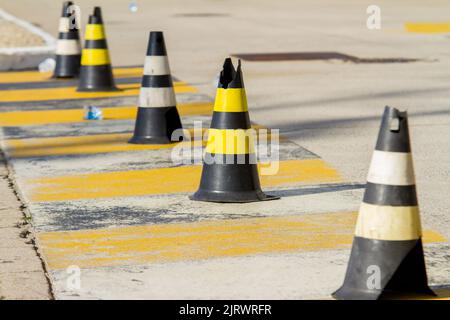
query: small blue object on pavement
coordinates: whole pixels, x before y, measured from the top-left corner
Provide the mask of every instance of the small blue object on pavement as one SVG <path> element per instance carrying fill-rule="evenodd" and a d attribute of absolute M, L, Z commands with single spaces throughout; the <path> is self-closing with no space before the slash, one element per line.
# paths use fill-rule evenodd
<path fill-rule="evenodd" d="M 84 119 L 87 120 L 102 120 L 103 116 L 102 115 L 102 111 L 100 108 L 93 106 L 86 106 L 85 108 L 84 106 L 85 114 Z"/>

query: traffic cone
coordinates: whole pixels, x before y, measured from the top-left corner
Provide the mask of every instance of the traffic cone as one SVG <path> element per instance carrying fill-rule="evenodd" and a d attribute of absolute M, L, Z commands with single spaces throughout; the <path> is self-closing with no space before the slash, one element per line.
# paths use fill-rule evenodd
<path fill-rule="evenodd" d="M 277 197 L 267 195 L 262 192 L 259 179 L 254 146 L 254 138 L 251 133 L 251 125 L 249 117 L 246 96 L 244 87 L 240 60 L 236 72 L 230 58 L 226 58 L 220 75 L 211 125 L 209 130 L 201 179 L 198 191 L 189 198 L 200 201 L 241 203 L 277 199 Z"/>
<path fill-rule="evenodd" d="M 89 20 L 86 26 L 85 37 L 85 45 L 82 51 L 80 75 L 79 85 L 77 91 L 113 91 L 118 90 L 115 86 L 105 34 L 100 7 L 95 7 L 93 14 L 89 16 Z"/>
<path fill-rule="evenodd" d="M 359 299 L 365 300 L 386 299 L 417 294 L 434 295 L 427 283 L 427 277 L 421 238 L 422 234 L 416 191 L 408 128 L 407 113 L 390 107 L 386 107 L 384 113 L 376 145 L 368 175 L 363 201 L 360 207 L 352 249 L 344 282 L 341 288 L 332 294 L 335 298 L 352 300 Z"/>
<path fill-rule="evenodd" d="M 139 103 L 135 126 L 134 134 L 128 143 L 139 144 L 167 144 L 172 142 L 171 137 L 173 132 L 178 129 L 182 129 L 181 121 L 176 106 L 176 101 L 165 45 L 163 34 L 162 32 L 150 32 L 148 46 L 144 66 L 144 73 L 142 79 L 139 99 Z"/>
<path fill-rule="evenodd" d="M 81 50 L 78 27 L 79 25 L 76 14 L 69 12 L 69 8 L 73 5 L 73 2 L 68 1 L 63 4 L 62 13 L 59 24 L 59 32 L 56 50 L 56 55 L 55 57 L 56 63 L 53 77 L 58 78 L 70 78 L 77 77 L 79 74 L 81 54 Z"/>

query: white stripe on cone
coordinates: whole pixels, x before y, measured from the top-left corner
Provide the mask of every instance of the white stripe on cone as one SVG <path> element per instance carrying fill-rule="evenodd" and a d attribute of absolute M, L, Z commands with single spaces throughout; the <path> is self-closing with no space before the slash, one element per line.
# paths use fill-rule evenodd
<path fill-rule="evenodd" d="M 170 73 L 170 69 L 167 56 L 146 56 L 144 66 L 144 75 L 169 75 Z"/>
<path fill-rule="evenodd" d="M 369 239 L 400 241 L 403 240 L 414 240 L 419 239 L 422 235 L 419 211 L 417 206 L 408 207 L 400 206 L 383 206 L 368 204 L 363 202 L 360 208 L 355 233 L 356 236 L 363 237 Z"/>
<path fill-rule="evenodd" d="M 380 184 L 405 186 L 415 184 L 413 165 L 411 153 L 391 152 L 375 150 L 373 154 L 371 163 L 367 179 L 368 182 Z"/>
<path fill-rule="evenodd" d="M 146 108 L 150 108 L 167 107 L 176 106 L 176 101 L 174 92 L 173 87 L 163 88 L 153 88 L 141 87 L 140 91 L 139 100 L 139 107 Z"/>
<path fill-rule="evenodd" d="M 59 55 L 74 55 L 81 54 L 81 48 L 78 40 L 72 39 L 62 39 L 57 41 L 56 54 Z"/>

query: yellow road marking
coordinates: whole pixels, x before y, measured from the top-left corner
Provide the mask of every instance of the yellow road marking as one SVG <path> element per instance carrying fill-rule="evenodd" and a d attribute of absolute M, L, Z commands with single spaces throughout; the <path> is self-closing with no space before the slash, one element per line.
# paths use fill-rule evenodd
<path fill-rule="evenodd" d="M 356 217 L 356 213 L 309 214 L 294 216 L 251 218 L 232 220 L 210 221 L 192 223 L 137 226 L 91 230 L 40 233 L 38 237 L 48 264 L 51 269 L 66 268 L 70 265 L 76 265 L 82 268 L 167 262 L 190 260 L 198 260 L 225 257 L 235 257 L 262 254 L 325 250 L 347 248 L 351 245 Z M 446 240 L 441 235 L 433 231 L 426 231 L 424 242 L 441 242 Z"/>
<path fill-rule="evenodd" d="M 17 111 L 0 113 L 0 126 L 14 126 L 37 125 L 62 123 L 81 122 L 88 121 L 83 119 L 84 113 L 83 109 L 67 109 L 65 110 L 51 110 L 29 111 Z M 123 107 L 102 108 L 104 120 L 113 120 L 136 119 L 137 107 L 133 106 L 125 106 Z M 189 103 L 176 105 L 181 116 L 200 115 L 209 115 L 212 111 L 212 102 L 201 102 L 197 103 Z"/>
<path fill-rule="evenodd" d="M 6 90 L 0 92 L 0 101 L 3 102 L 34 101 L 53 100 L 81 99 L 88 98 L 114 97 L 121 96 L 131 96 L 139 94 L 140 84 L 136 83 L 134 84 L 121 84 L 117 86 L 122 90 L 120 91 L 106 92 L 77 92 L 75 87 L 50 88 L 32 89 Z M 176 93 L 193 93 L 197 92 L 197 89 L 182 82 L 174 83 L 174 89 Z"/>
<path fill-rule="evenodd" d="M 418 33 L 450 33 L 450 23 L 405 23 L 405 28 L 407 32 Z"/>
<path fill-rule="evenodd" d="M 17 72 L 0 72 L 0 83 L 9 83 L 32 82 L 41 82 L 43 81 L 56 80 L 51 78 L 52 74 L 51 72 L 42 73 L 38 71 L 19 71 Z M 113 75 L 116 77 L 141 77 L 143 72 L 143 68 L 113 68 Z M 65 80 L 58 80 L 62 82 Z"/>
<path fill-rule="evenodd" d="M 26 182 L 32 187 L 30 194 L 31 201 L 57 201 L 83 199 L 136 196 L 191 192 L 193 192 L 198 188 L 202 166 L 185 166 L 169 168 L 160 168 L 143 170 L 99 173 L 31 179 Z M 337 171 L 329 167 L 322 159 L 309 159 L 305 160 L 288 160 L 279 162 L 279 169 L 276 175 L 261 175 L 261 183 L 263 187 L 271 187 L 297 185 L 303 183 L 339 182 L 340 177 Z"/>
<path fill-rule="evenodd" d="M 169 144 L 155 145 L 146 145 L 130 144 L 126 142 L 132 137 L 132 133 L 124 133 L 120 134 L 105 134 L 82 136 L 74 136 L 36 139 L 32 138 L 28 139 L 7 140 L 7 147 L 12 149 L 8 152 L 10 156 L 15 158 L 41 156 L 52 156 L 63 155 L 84 154 L 105 153 L 131 151 L 150 150 L 155 150 L 172 148 L 179 143 L 177 142 Z M 195 145 L 198 146 L 205 145 L 207 142 L 196 142 Z M 193 128 L 188 132 L 193 136 Z M 191 145 L 191 142 L 186 143 Z"/>

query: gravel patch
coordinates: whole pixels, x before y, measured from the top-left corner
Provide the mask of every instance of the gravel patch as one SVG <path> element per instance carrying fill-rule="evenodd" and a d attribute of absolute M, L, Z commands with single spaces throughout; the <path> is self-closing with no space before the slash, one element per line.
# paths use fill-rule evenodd
<path fill-rule="evenodd" d="M 41 37 L 10 21 L 0 19 L 0 48 L 25 47 L 32 47 L 45 46 L 45 41 Z"/>

